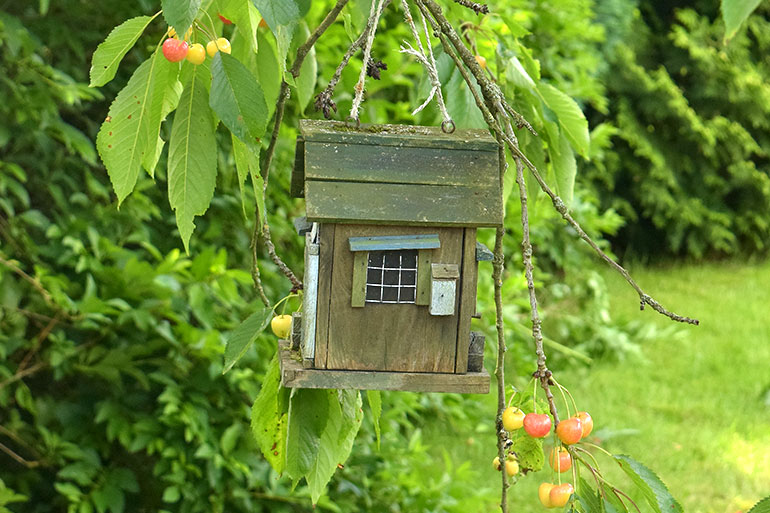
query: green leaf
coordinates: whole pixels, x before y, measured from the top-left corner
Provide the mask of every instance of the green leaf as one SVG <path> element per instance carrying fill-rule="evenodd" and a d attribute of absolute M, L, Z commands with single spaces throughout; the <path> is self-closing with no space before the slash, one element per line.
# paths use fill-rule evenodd
<path fill-rule="evenodd" d="M 175 29 L 180 38 L 192 24 L 196 18 L 201 4 L 201 0 L 161 0 L 161 4 L 164 18 L 168 24 Z"/>
<path fill-rule="evenodd" d="M 380 391 L 374 390 L 367 390 L 367 399 L 370 409 L 372 417 L 372 421 L 376 436 L 378 449 L 379 448 L 381 435 L 380 428 L 380 421 L 382 410 L 382 400 Z"/>
<path fill-rule="evenodd" d="M 573 99 L 549 84 L 541 83 L 536 87 L 542 100 L 551 111 L 557 116 L 559 124 L 563 132 L 577 152 L 584 157 L 587 156 L 590 145 L 590 138 L 587 121 L 582 111 L 578 105 Z"/>
<path fill-rule="evenodd" d="M 147 173 L 154 178 L 154 172 L 160 158 L 165 142 L 160 135 L 161 124 L 167 117 L 177 106 L 184 88 L 182 84 L 179 80 L 173 80 L 172 85 L 166 88 L 159 120 L 153 118 L 153 122 L 150 128 L 153 132 L 157 129 L 157 136 L 154 144 L 150 143 L 148 149 L 145 153 L 142 164 Z M 157 124 L 153 123 L 157 120 Z"/>
<path fill-rule="evenodd" d="M 219 8 L 224 16 L 232 20 L 241 35 L 242 35 L 249 41 L 249 45 L 252 51 L 256 53 L 258 49 L 258 43 L 257 36 L 259 23 L 262 17 L 252 3 L 239 0 L 227 0 L 229 1 L 219 2 Z"/>
<path fill-rule="evenodd" d="M 642 464 L 625 455 L 615 455 L 614 457 L 624 471 L 641 491 L 645 499 L 652 508 L 658 513 L 682 513 L 683 510 L 681 506 L 671 495 L 665 485 L 655 473 Z"/>
<path fill-rule="evenodd" d="M 146 16 L 139 16 L 125 21 L 113 29 L 105 40 L 97 46 L 92 58 L 92 64 L 90 70 L 90 80 L 89 87 L 99 87 L 109 82 L 114 78 L 120 62 L 125 55 L 134 45 L 154 17 Z"/>
<path fill-rule="evenodd" d="M 544 457 L 542 440 L 526 436 L 520 436 L 513 441 L 512 449 L 516 452 L 519 458 L 519 463 L 522 469 L 528 469 L 537 472 L 543 468 L 545 459 Z"/>
<path fill-rule="evenodd" d="M 770 495 L 761 500 L 750 509 L 747 513 L 770 513 Z"/>
<path fill-rule="evenodd" d="M 268 366 L 265 377 L 262 382 L 262 387 L 255 401 L 252 409 L 251 426 L 253 434 L 265 458 L 278 475 L 283 473 L 285 466 L 289 397 L 288 399 L 289 390 L 280 386 L 281 379 L 279 357 L 277 352 Z"/>
<path fill-rule="evenodd" d="M 218 52 L 213 59 L 212 70 L 213 79 L 211 85 L 209 104 L 229 130 L 249 146 L 257 146 L 266 129 L 268 111 L 264 96 L 260 85 L 248 69 L 235 58 L 222 52 Z"/>
<path fill-rule="evenodd" d="M 272 316 L 272 309 L 267 307 L 259 310 L 253 313 L 242 322 L 233 332 L 227 340 L 224 357 L 224 363 L 223 374 L 227 373 L 234 365 L 245 353 L 258 336 L 267 326 Z"/>
<path fill-rule="evenodd" d="M 310 490 L 312 503 L 316 504 L 326 488 L 329 481 L 340 464 L 344 463 L 350 454 L 355 437 L 360 427 L 362 419 L 361 407 L 362 401 L 359 391 L 355 390 L 327 390 L 329 405 L 329 411 L 327 423 L 322 434 L 318 451 L 312 464 L 306 475 L 306 479 Z"/>
<path fill-rule="evenodd" d="M 252 2 L 258 10 L 270 28 L 274 33 L 276 28 L 281 25 L 289 25 L 297 22 L 300 18 L 300 13 L 299 8 L 295 0 L 252 0 Z"/>
<path fill-rule="evenodd" d="M 235 423 L 227 428 L 224 432 L 220 440 L 220 446 L 223 455 L 227 456 L 233 451 L 243 431 L 243 426 L 239 423 Z"/>
<path fill-rule="evenodd" d="M 558 140 L 558 147 L 550 147 L 549 152 L 553 166 L 556 189 L 557 193 L 568 207 L 572 203 L 575 178 L 577 171 L 577 166 L 575 156 L 569 142 L 562 131 Z"/>
<path fill-rule="evenodd" d="M 165 489 L 162 498 L 163 502 L 172 503 L 178 502 L 181 497 L 181 494 L 177 486 L 170 486 Z"/>
<path fill-rule="evenodd" d="M 724 39 L 729 40 L 734 36 L 740 27 L 756 8 L 758 7 L 762 0 L 721 0 L 721 9 L 725 24 L 725 34 Z"/>
<path fill-rule="evenodd" d="M 315 47 L 312 47 L 306 56 L 300 69 L 300 74 L 296 81 L 297 93 L 300 111 L 303 112 L 314 95 L 317 78 L 317 64 Z M 302 41 L 306 40 L 310 36 L 310 32 L 306 23 L 302 22 L 300 26 L 299 33 Z"/>
<path fill-rule="evenodd" d="M 160 52 L 156 52 L 151 58 L 143 62 L 136 70 L 125 87 L 120 91 L 110 107 L 108 115 L 97 136 L 97 149 L 109 175 L 120 204 L 132 191 L 136 183 L 142 164 L 148 153 L 155 153 L 164 100 L 168 90 L 173 87 L 178 66 L 167 61 Z"/>
<path fill-rule="evenodd" d="M 603 506 L 605 513 L 616 513 L 621 512 L 628 513 L 630 510 L 620 498 L 613 491 L 611 487 L 603 483 L 602 487 L 604 491 L 604 497 Z"/>
<path fill-rule="evenodd" d="M 585 479 L 580 478 L 578 492 L 576 496 L 582 507 L 583 507 L 584 513 L 603 513 L 601 502 L 597 491 L 592 488 Z"/>
<path fill-rule="evenodd" d="M 233 134 L 231 135 L 233 150 L 233 154 L 236 166 L 242 206 L 244 217 L 247 217 L 247 212 L 246 197 L 244 193 L 244 187 L 246 179 L 250 175 L 253 177 L 259 174 L 259 148 L 250 148 Z M 263 216 L 264 201 L 263 190 L 259 190 L 255 187 L 255 193 L 259 207 L 259 215 Z M 260 220 L 257 220 L 258 225 L 261 225 Z"/>
<path fill-rule="evenodd" d="M 257 78 L 263 90 L 266 103 L 268 107 L 268 118 L 272 117 L 279 94 L 281 81 L 281 75 L 275 71 L 279 69 L 279 65 L 274 46 L 261 31 L 258 35 L 258 41 L 259 49 L 257 53 Z"/>
<path fill-rule="evenodd" d="M 321 445 L 321 439 L 330 415 L 330 392 L 337 393 L 333 391 L 313 389 L 294 389 L 290 399 L 286 451 L 286 473 L 293 480 L 297 481 L 308 473 L 313 465 Z"/>
<path fill-rule="evenodd" d="M 204 67 L 196 66 L 191 73 L 180 100 L 174 119 L 170 140 L 168 171 L 169 197 L 170 203 L 176 214 L 177 225 L 186 250 L 189 254 L 189 241 L 195 226 L 193 221 L 194 217 L 205 213 L 212 199 L 215 187 L 217 169 L 216 142 L 213 118 L 208 106 L 206 84 L 209 77 Z"/>
<path fill-rule="evenodd" d="M 453 121 L 458 129 L 477 128 L 486 128 L 487 125 L 475 102 L 475 100 L 469 88 L 465 82 L 459 70 L 455 68 L 448 83 L 443 89 L 446 93 L 446 103 L 447 109 Z"/>
<path fill-rule="evenodd" d="M 509 80 L 518 87 L 531 89 L 535 87 L 535 83 L 533 80 L 524 68 L 520 60 L 515 56 L 511 56 L 508 62 L 508 66 L 506 68 L 506 79 Z"/>

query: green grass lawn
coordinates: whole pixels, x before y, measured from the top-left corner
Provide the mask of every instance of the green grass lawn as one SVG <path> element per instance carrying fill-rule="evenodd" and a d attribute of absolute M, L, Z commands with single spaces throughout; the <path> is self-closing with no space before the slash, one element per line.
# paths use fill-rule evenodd
<path fill-rule="evenodd" d="M 658 324 L 665 336 L 642 347 L 643 357 L 617 362 L 601 361 L 586 369 L 553 368 L 561 383 L 570 388 L 580 407 L 592 413 L 599 442 L 611 452 L 627 454 L 656 471 L 688 513 L 734 513 L 747 510 L 761 498 L 770 494 L 770 263 L 759 265 L 724 263 L 656 269 L 635 269 L 632 273 L 643 288 L 671 311 L 701 319 L 700 327 L 678 325 L 651 310 L 640 311 L 637 295 L 617 274 L 604 273 L 611 292 L 614 315 L 623 320 L 640 319 Z M 511 512 L 545 511 L 538 502 L 536 488 L 550 474 L 546 471 L 524 478 L 512 489 Z M 481 468 L 487 468 L 494 453 L 493 433 L 483 435 L 484 444 L 492 445 L 487 451 L 468 451 L 466 456 Z M 597 455 L 607 477 L 623 490 L 633 487 L 612 461 Z M 643 511 L 651 511 L 639 494 L 632 494 Z M 495 484 L 498 476 L 491 470 L 483 485 Z M 494 391 L 484 399 L 493 410 L 496 397 Z M 495 511 L 494 503 L 482 506 L 484 511 Z M 460 448 L 456 458 L 464 457 Z"/>

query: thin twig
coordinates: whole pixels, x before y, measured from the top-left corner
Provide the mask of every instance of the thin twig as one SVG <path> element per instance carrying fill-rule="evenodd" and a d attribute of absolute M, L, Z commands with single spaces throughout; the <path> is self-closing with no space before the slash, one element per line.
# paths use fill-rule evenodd
<path fill-rule="evenodd" d="M 289 84 L 282 79 L 275 112 L 273 128 L 268 146 L 260 166 L 260 173 L 263 179 L 263 195 L 266 190 L 269 182 L 269 173 L 283 120 L 286 103 L 291 94 Z M 314 45 L 325 31 L 332 25 L 349 0 L 338 0 L 334 7 L 304 43 L 299 46 L 293 65 L 289 71 L 294 78 L 298 77 L 304 60 Z M 295 290 L 302 289 L 302 284 L 288 266 L 277 254 L 271 237 L 265 211 L 262 215 L 265 221 L 262 225 L 262 234 L 271 259 L 281 271 L 292 283 Z M 256 255 L 256 249 L 258 238 L 258 231 L 255 226 L 255 231 L 252 237 L 253 261 L 252 278 L 263 302 L 269 306 L 260 277 Z M 255 222 L 259 225 L 260 214 L 258 204 L 255 208 Z"/>
<path fill-rule="evenodd" d="M 470 0 L 453 0 L 457 3 L 474 11 L 477 15 L 484 14 L 489 14 L 489 7 L 485 4 L 474 2 Z"/>
<path fill-rule="evenodd" d="M 55 302 L 49 291 L 43 287 L 38 278 L 34 278 L 28 274 L 13 262 L 0 257 L 0 263 L 12 271 L 30 284 L 42 297 L 47 304 L 63 316 L 69 319 L 73 318 L 69 313 Z"/>
<path fill-rule="evenodd" d="M 4 452 L 13 459 L 24 466 L 29 469 L 35 468 L 41 465 L 41 462 L 37 461 L 28 461 L 6 446 L 0 442 L 0 450 Z"/>
<path fill-rule="evenodd" d="M 0 390 L 4 389 L 8 385 L 20 380 L 27 376 L 34 374 L 40 370 L 47 367 L 49 363 L 44 361 L 27 368 L 17 372 L 12 376 L 1 382 L 0 383 Z"/>
<path fill-rule="evenodd" d="M 440 6 L 433 0 L 417 0 L 418 5 L 422 4 L 430 11 L 439 29 L 449 40 L 463 62 L 472 73 L 492 114 L 507 120 L 512 118 L 517 127 L 524 127 L 532 130 L 528 122 L 508 104 L 498 86 L 487 78 L 473 55 L 464 44 L 461 38 L 444 15 Z M 675 321 L 697 325 L 699 320 L 679 315 L 669 311 L 640 288 L 625 269 L 606 254 L 586 233 L 575 219 L 570 215 L 566 206 L 561 198 L 553 192 L 543 179 L 535 166 L 523 154 L 515 141 L 503 133 L 507 144 L 514 157 L 518 157 L 529 169 L 541 188 L 551 199 L 555 208 L 566 222 L 575 229 L 579 236 L 609 265 L 623 276 L 639 295 L 641 308 L 648 305 L 658 312 Z M 495 132 L 504 132 L 498 124 L 490 124 L 490 128 Z"/>
<path fill-rule="evenodd" d="M 250 246 L 252 253 L 252 257 L 253 263 L 251 273 L 252 280 L 261 300 L 265 306 L 270 307 L 271 304 L 265 292 L 261 279 L 260 271 L 258 263 L 258 258 L 257 243 L 259 236 L 261 226 L 258 217 L 255 221 L 254 232 L 253 232 Z"/>

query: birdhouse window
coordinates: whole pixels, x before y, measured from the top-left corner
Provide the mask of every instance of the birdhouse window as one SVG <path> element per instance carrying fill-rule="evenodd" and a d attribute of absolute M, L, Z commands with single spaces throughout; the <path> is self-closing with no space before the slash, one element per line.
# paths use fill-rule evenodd
<path fill-rule="evenodd" d="M 399 251 L 370 251 L 368 257 L 366 288 L 366 303 L 415 303 L 417 283 L 417 260 L 418 254 L 417 250 L 401 250 Z"/>

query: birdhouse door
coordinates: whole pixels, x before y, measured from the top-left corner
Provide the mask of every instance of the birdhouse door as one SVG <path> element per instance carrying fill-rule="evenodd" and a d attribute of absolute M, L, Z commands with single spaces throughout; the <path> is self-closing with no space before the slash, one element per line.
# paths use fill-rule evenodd
<path fill-rule="evenodd" d="M 461 269 L 465 263 L 475 271 L 475 252 L 470 252 L 470 262 L 464 262 L 466 241 L 475 251 L 475 230 L 457 228 L 357 225 L 322 225 L 320 236 L 320 255 L 322 271 L 319 277 L 319 306 L 325 294 L 329 294 L 328 312 L 319 307 L 315 361 L 316 368 L 414 372 L 441 372 L 452 373 L 456 371 L 462 299 Z M 466 301 L 475 302 L 475 274 L 473 274 L 474 290 L 467 293 Z M 462 310 L 469 323 L 472 312 Z M 466 240 L 466 232 L 472 233 L 473 240 Z"/>

